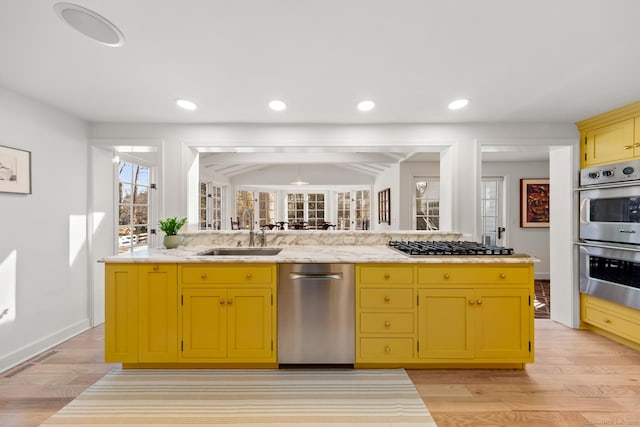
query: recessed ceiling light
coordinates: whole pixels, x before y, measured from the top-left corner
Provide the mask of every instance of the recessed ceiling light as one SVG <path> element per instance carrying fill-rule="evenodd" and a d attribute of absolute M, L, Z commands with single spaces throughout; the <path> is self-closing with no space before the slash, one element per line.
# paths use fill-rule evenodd
<path fill-rule="evenodd" d="M 358 110 L 366 112 L 366 111 L 370 111 L 375 108 L 375 102 L 370 100 L 364 100 L 366 101 L 362 101 L 357 105 Z"/>
<path fill-rule="evenodd" d="M 449 103 L 448 108 L 451 110 L 456 110 L 461 109 L 465 107 L 469 104 L 470 100 L 465 98 L 461 98 L 453 101 Z"/>
<path fill-rule="evenodd" d="M 272 110 L 277 111 L 282 111 L 286 110 L 287 106 L 286 103 L 280 100 L 274 100 L 270 101 L 269 106 Z"/>
<path fill-rule="evenodd" d="M 61 19 L 73 28 L 85 36 L 102 44 L 113 47 L 119 47 L 123 45 L 125 40 L 123 34 L 116 26 L 100 15 L 90 10 L 75 4 L 62 2 L 54 4 L 54 9 Z"/>
<path fill-rule="evenodd" d="M 176 99 L 176 104 L 180 107 L 186 110 L 193 111 L 197 109 L 197 105 L 193 102 L 189 100 L 185 99 Z"/>

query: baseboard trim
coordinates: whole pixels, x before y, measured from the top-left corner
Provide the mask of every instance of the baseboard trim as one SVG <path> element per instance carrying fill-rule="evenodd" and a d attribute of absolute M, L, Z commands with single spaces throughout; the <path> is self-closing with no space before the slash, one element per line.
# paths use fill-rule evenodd
<path fill-rule="evenodd" d="M 0 373 L 4 372 L 29 359 L 89 329 L 90 325 L 89 318 L 82 320 L 59 331 L 26 345 L 21 348 L 6 355 L 0 356 Z"/>

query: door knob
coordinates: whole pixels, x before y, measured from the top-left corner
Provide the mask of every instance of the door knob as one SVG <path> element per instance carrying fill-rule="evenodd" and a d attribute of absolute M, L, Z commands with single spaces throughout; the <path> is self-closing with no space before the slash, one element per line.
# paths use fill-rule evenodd
<path fill-rule="evenodd" d="M 202 279 L 206 279 L 207 277 L 206 273 L 202 273 L 201 276 Z"/>
<path fill-rule="evenodd" d="M 233 302 L 232 299 L 229 299 L 227 302 L 228 305 L 232 305 Z"/>
<path fill-rule="evenodd" d="M 225 300 L 222 299 L 219 301 L 221 305 L 224 305 L 225 304 Z"/>

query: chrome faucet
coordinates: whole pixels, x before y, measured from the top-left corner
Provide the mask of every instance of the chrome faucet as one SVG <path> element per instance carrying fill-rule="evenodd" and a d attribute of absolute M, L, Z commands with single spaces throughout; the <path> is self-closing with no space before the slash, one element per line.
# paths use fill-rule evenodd
<path fill-rule="evenodd" d="M 265 229 L 263 228 L 259 231 L 261 231 L 261 235 L 259 237 L 260 246 L 263 247 L 265 247 L 267 242 L 267 238 L 265 233 Z"/>
<path fill-rule="evenodd" d="M 249 241 L 249 246 L 254 248 L 255 244 L 254 219 L 252 211 L 247 208 L 246 207 L 242 213 L 242 221 L 246 228 L 246 224 L 245 217 L 248 212 L 249 215 L 250 224 Z"/>

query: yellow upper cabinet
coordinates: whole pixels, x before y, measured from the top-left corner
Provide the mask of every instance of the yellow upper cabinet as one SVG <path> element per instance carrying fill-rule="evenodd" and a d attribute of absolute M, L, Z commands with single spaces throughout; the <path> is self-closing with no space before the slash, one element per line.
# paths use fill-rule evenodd
<path fill-rule="evenodd" d="M 640 101 L 576 123 L 581 135 L 581 168 L 598 165 L 609 164 L 632 159 L 640 158 Z"/>

